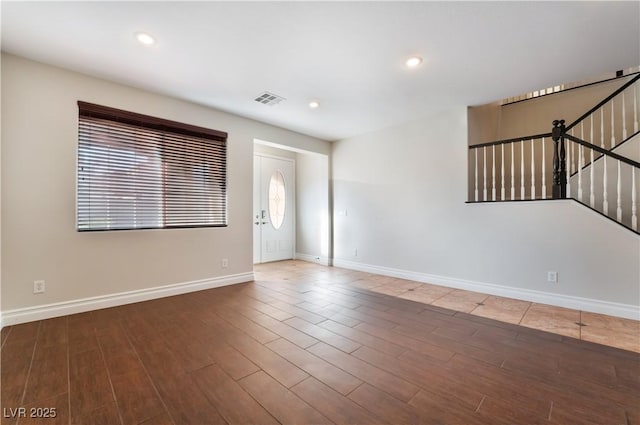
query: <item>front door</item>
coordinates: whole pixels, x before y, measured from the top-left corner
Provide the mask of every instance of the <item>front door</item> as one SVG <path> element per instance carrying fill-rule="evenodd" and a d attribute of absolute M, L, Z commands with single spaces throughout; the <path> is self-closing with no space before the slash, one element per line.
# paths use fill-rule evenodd
<path fill-rule="evenodd" d="M 294 215 L 294 162 L 291 160 L 259 155 L 254 155 L 254 212 L 253 216 L 254 240 L 254 263 L 261 263 L 289 259 L 293 259 Z"/>

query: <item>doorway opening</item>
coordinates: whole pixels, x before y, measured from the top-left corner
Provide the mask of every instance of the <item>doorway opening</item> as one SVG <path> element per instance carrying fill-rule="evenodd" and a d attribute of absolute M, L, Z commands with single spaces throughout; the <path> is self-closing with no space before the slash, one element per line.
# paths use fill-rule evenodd
<path fill-rule="evenodd" d="M 253 264 L 290 259 L 298 259 L 326 265 L 331 265 L 331 225 L 329 179 L 329 154 L 305 150 L 262 140 L 254 139 L 253 209 L 252 214 L 253 238 Z"/>

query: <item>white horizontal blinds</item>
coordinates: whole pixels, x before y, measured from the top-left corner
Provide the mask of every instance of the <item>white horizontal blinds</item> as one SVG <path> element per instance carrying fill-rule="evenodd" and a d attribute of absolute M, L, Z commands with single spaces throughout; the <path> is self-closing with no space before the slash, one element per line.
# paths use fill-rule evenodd
<path fill-rule="evenodd" d="M 227 222 L 226 187 L 226 134 L 209 130 L 216 135 L 212 138 L 193 130 L 198 128 L 185 125 L 173 132 L 170 126 L 172 122 L 115 110 L 114 116 L 108 116 L 111 109 L 79 102 L 80 110 L 79 124 L 77 222 L 78 230 L 112 230 L 181 227 L 225 226 Z M 144 122 L 141 118 L 149 118 L 149 122 Z"/>
<path fill-rule="evenodd" d="M 165 178 L 165 206 L 165 223 L 166 227 L 226 225 L 226 147 L 225 143 L 172 134 L 166 134 L 163 143 L 163 153 Z"/>
<path fill-rule="evenodd" d="M 79 230 L 92 230 L 154 228 L 163 227 L 162 207 L 163 203 L 163 167 L 160 153 L 161 141 L 155 132 L 100 119 L 80 117 L 79 124 L 77 209 Z"/>

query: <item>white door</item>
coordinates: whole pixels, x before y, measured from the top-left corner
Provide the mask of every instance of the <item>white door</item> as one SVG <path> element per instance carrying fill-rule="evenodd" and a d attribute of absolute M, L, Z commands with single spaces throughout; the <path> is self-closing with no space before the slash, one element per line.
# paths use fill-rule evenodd
<path fill-rule="evenodd" d="M 294 217 L 294 161 L 259 155 L 254 155 L 254 212 L 253 216 L 254 240 L 254 263 L 261 263 L 289 259 L 293 259 Z"/>

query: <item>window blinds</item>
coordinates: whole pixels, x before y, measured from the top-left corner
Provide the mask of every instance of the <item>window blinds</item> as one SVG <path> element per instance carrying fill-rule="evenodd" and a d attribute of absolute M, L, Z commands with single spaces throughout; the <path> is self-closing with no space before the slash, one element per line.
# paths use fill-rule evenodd
<path fill-rule="evenodd" d="M 226 133 L 201 128 L 110 108 L 79 102 L 78 180 L 77 185 L 77 227 L 78 231 L 227 226 L 227 212 Z"/>

